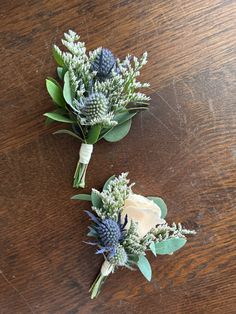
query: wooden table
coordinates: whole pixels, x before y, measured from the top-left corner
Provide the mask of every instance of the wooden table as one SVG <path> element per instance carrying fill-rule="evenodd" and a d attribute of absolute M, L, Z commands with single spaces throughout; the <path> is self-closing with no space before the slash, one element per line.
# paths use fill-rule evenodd
<path fill-rule="evenodd" d="M 0 266 L 0 314 L 19 314 L 36 313 L 40 314 L 111 313 L 183 313 L 235 313 L 236 266 L 235 235 L 236 169 L 236 88 L 235 80 L 236 1 L 210 0 L 195 0 L 95 1 L 38 1 L 1 0 L 1 131 Z M 51 135 L 60 125 L 45 127 L 43 113 L 52 109 L 52 103 L 45 89 L 45 77 L 55 75 L 55 64 L 51 55 L 52 43 L 58 43 L 64 32 L 70 28 L 76 30 L 90 49 L 100 46 L 111 48 L 117 56 L 122 57 L 129 52 L 138 55 L 147 50 L 149 54 L 149 63 L 144 69 L 142 79 L 150 82 L 152 87 L 150 110 L 136 117 L 130 134 L 121 142 L 114 144 L 102 142 L 96 147 L 87 177 L 87 193 L 91 187 L 99 188 L 111 174 L 129 170 L 131 180 L 136 182 L 135 191 L 139 193 L 160 195 L 166 200 L 169 210 L 168 221 L 182 221 L 186 227 L 197 229 L 197 235 L 191 238 L 186 247 L 172 256 L 150 257 L 154 275 L 151 283 L 146 282 L 140 273 L 122 270 L 110 277 L 98 299 L 91 301 L 87 290 L 98 272 L 103 257 L 94 255 L 94 248 L 85 244 L 88 219 L 81 209 L 89 209 L 88 204 L 71 201 L 70 197 L 78 192 L 71 187 L 71 180 L 81 144 L 75 139 L 63 135 L 55 136 Z"/>

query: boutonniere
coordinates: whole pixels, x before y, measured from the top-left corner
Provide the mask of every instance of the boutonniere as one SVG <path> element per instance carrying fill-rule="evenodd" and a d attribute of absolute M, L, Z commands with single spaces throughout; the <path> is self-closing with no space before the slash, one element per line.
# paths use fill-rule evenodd
<path fill-rule="evenodd" d="M 54 134 L 59 134 L 64 133 L 73 136 L 82 142 L 79 155 L 79 159 L 74 176 L 74 187 L 84 187 L 86 171 L 93 151 L 93 145 L 102 139 L 111 142 L 119 141 L 127 135 L 131 127 L 132 119 L 140 109 L 147 109 L 148 105 L 149 97 L 139 91 L 140 88 L 148 87 L 149 83 L 142 83 L 137 80 L 141 69 L 147 62 L 147 53 L 145 52 L 141 58 L 133 57 L 129 55 L 122 60 L 116 58 L 110 50 L 101 47 L 87 53 L 86 48 L 84 43 L 80 41 L 80 37 L 73 31 L 69 30 L 64 36 L 62 43 L 65 47 L 67 51 L 62 51 L 58 46 L 54 45 L 53 50 L 53 55 L 58 65 L 57 71 L 59 82 L 53 78 L 49 77 L 46 80 L 46 87 L 56 107 L 52 112 L 48 112 L 44 114 L 47 118 L 46 122 L 50 122 L 54 121 L 69 124 L 72 128 L 59 130 Z"/>
<path fill-rule="evenodd" d="M 72 197 L 71 199 L 92 201 L 92 211 L 86 211 L 92 222 L 89 228 L 88 236 L 94 238 L 95 241 L 85 242 L 96 247 L 97 247 L 96 254 L 103 254 L 104 260 L 98 275 L 90 289 L 92 299 L 97 297 L 101 289 L 102 285 L 109 275 L 121 267 L 125 267 L 131 270 L 139 269 L 148 281 L 151 281 L 152 273 L 151 267 L 147 258 L 147 252 L 150 251 L 155 255 L 171 254 L 185 245 L 187 240 L 186 235 L 196 234 L 194 231 L 183 228 L 181 224 L 175 224 L 169 225 L 166 221 L 167 208 L 165 203 L 160 197 L 146 197 L 133 193 L 132 188 L 133 184 L 129 185 L 126 172 L 117 177 L 113 176 L 105 183 L 102 193 L 93 188 L 91 195 L 85 194 L 79 194 Z"/>

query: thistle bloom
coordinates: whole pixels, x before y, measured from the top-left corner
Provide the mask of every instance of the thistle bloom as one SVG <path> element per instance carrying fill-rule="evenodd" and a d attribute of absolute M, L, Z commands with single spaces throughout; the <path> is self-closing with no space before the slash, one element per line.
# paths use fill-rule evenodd
<path fill-rule="evenodd" d="M 96 254 L 103 254 L 104 260 L 99 273 L 92 285 L 90 289 L 92 299 L 96 298 L 100 292 L 103 284 L 111 273 L 122 267 L 125 267 L 132 270 L 137 267 L 149 282 L 152 276 L 152 271 L 147 256 L 147 252 L 151 250 L 154 255 L 172 254 L 177 250 L 184 246 L 187 240 L 186 235 L 196 234 L 194 230 L 185 229 L 180 223 L 176 224 L 168 225 L 162 217 L 166 216 L 167 210 L 165 202 L 159 197 L 150 197 L 150 199 L 132 192 L 132 185 L 127 178 L 128 173 L 123 173 L 117 177 L 113 176 L 108 179 L 103 188 L 102 193 L 93 188 L 91 195 L 81 194 L 75 195 L 73 199 L 92 201 L 92 209 L 96 214 L 86 211 L 93 222 L 92 226 L 90 226 L 88 236 L 95 237 L 95 242 L 87 243 L 98 247 Z"/>
<path fill-rule="evenodd" d="M 79 154 L 79 159 L 74 174 L 73 187 L 85 187 L 85 179 L 87 170 L 93 151 L 93 145 L 103 139 L 109 142 L 115 142 L 119 141 L 127 135 L 131 126 L 132 119 L 139 110 L 147 109 L 150 98 L 139 90 L 148 87 L 149 83 L 142 83 L 137 80 L 141 69 L 147 63 L 147 55 L 145 52 L 141 58 L 127 56 L 124 60 L 117 59 L 109 49 L 100 47 L 91 51 L 87 51 L 85 43 L 80 41 L 80 37 L 76 32 L 69 30 L 64 36 L 62 43 L 66 51 L 61 50 L 58 46 L 54 45 L 53 50 L 54 58 L 58 65 L 57 70 L 58 77 L 62 83 L 57 82 L 54 78 L 47 78 L 46 85 L 48 92 L 58 109 L 44 114 L 47 118 L 47 122 L 57 121 L 71 126 L 71 130 L 63 129 L 57 131 L 53 134 L 67 134 L 76 138 L 82 142 Z"/>
<path fill-rule="evenodd" d="M 93 70 L 95 70 L 100 78 L 103 79 L 107 77 L 111 74 L 111 72 L 114 67 L 116 60 L 114 56 L 110 50 L 106 48 L 102 48 L 100 53 L 96 58 L 92 66 Z"/>
<path fill-rule="evenodd" d="M 125 228 L 127 224 L 127 217 L 124 218 L 124 224 L 121 223 L 121 215 L 118 216 L 118 220 L 116 221 L 112 219 L 108 218 L 103 220 L 97 217 L 87 210 L 86 212 L 95 224 L 89 228 L 90 230 L 89 234 L 98 240 L 95 242 L 89 242 L 89 244 L 96 245 L 100 248 L 96 253 L 101 254 L 106 252 L 110 253 L 108 259 L 112 258 L 118 255 L 120 256 L 120 252 L 119 243 L 123 240 L 126 231 Z"/>
<path fill-rule="evenodd" d="M 102 120 L 104 116 L 106 116 L 108 112 L 109 108 L 109 104 L 108 100 L 103 93 L 91 93 L 79 106 L 79 111 L 78 118 L 82 126 L 83 125 L 91 125 L 96 124 L 96 122 L 100 119 Z"/>

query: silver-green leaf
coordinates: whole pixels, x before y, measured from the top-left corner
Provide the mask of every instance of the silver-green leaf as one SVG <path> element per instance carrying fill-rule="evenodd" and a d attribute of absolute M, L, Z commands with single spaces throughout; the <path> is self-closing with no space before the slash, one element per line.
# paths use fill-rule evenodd
<path fill-rule="evenodd" d="M 116 142 L 122 139 L 128 134 L 131 127 L 132 121 L 131 119 L 125 122 L 114 127 L 107 133 L 105 134 L 104 139 L 109 142 Z"/>
<path fill-rule="evenodd" d="M 164 218 L 166 217 L 167 213 L 167 206 L 162 198 L 158 197 L 150 196 L 148 196 L 148 199 L 152 200 L 155 204 L 159 206 L 161 210 L 161 218 L 165 219 Z"/>
<path fill-rule="evenodd" d="M 98 124 L 94 125 L 93 125 L 88 132 L 86 139 L 87 143 L 90 144 L 95 144 L 98 140 L 101 130 L 101 128 L 102 126 Z"/>
<path fill-rule="evenodd" d="M 137 265 L 141 272 L 148 281 L 150 281 L 152 276 L 152 270 L 149 262 L 145 256 L 141 255 L 140 255 L 138 260 Z"/>
<path fill-rule="evenodd" d="M 91 200 L 91 195 L 87 194 L 79 194 L 72 196 L 71 199 L 76 200 L 92 201 Z"/>
<path fill-rule="evenodd" d="M 155 243 L 156 254 L 160 255 L 169 254 L 170 254 L 176 251 L 182 247 L 184 246 L 187 241 L 185 238 L 170 238 L 166 240 L 164 240 L 160 242 Z"/>
<path fill-rule="evenodd" d="M 92 205 L 98 208 L 101 208 L 102 206 L 102 201 L 100 197 L 92 190 L 91 197 Z"/>
<path fill-rule="evenodd" d="M 150 249 L 155 256 L 156 256 L 156 252 L 155 243 L 152 241 L 149 246 Z"/>
<path fill-rule="evenodd" d="M 115 177 L 115 175 L 114 175 L 110 177 L 105 183 L 103 187 L 103 191 L 106 190 L 107 190 L 108 186 L 110 183 Z"/>
<path fill-rule="evenodd" d="M 67 123 L 72 123 L 74 122 L 70 119 L 58 113 L 54 112 L 48 112 L 50 113 L 46 113 L 43 115 L 55 121 Z"/>
<path fill-rule="evenodd" d="M 63 99 L 63 94 L 61 86 L 55 80 L 51 78 L 47 78 L 46 81 L 46 87 L 49 94 L 54 102 L 59 106 L 64 108 L 66 104 L 64 98 Z"/>
<path fill-rule="evenodd" d="M 54 134 L 67 134 L 80 140 L 83 141 L 81 137 L 78 136 L 78 135 L 71 131 L 66 129 L 60 129 L 62 130 L 58 130 L 53 133 Z"/>
<path fill-rule="evenodd" d="M 127 121 L 128 120 L 129 120 L 134 116 L 138 113 L 137 112 L 131 113 L 128 111 L 124 111 L 126 112 L 119 113 L 115 115 L 114 120 L 118 122 L 118 124 L 121 124 Z"/>
<path fill-rule="evenodd" d="M 59 79 L 63 81 L 64 77 L 65 72 L 66 74 L 67 69 L 62 67 L 57 67 L 57 72 L 59 78 L 61 78 Z"/>
<path fill-rule="evenodd" d="M 74 105 L 72 104 L 73 100 L 73 99 L 71 91 L 70 81 L 69 72 L 67 71 L 64 76 L 64 81 L 63 94 L 64 98 L 69 105 Z"/>

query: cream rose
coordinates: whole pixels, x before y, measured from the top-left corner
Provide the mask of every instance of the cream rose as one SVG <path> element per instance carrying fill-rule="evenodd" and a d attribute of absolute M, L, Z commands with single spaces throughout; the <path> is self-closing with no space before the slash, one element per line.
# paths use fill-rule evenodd
<path fill-rule="evenodd" d="M 128 222 L 127 227 L 129 227 L 132 220 L 138 223 L 138 232 L 140 237 L 144 237 L 149 231 L 157 225 L 165 223 L 165 220 L 161 218 L 161 211 L 160 207 L 151 200 L 143 196 L 137 194 L 131 193 L 125 202 L 122 212 L 122 219 L 124 220 L 125 215 L 129 216 L 128 217 Z"/>

